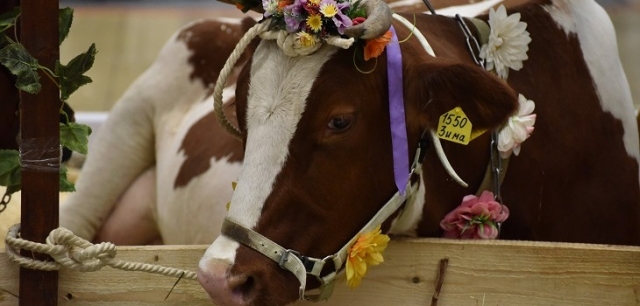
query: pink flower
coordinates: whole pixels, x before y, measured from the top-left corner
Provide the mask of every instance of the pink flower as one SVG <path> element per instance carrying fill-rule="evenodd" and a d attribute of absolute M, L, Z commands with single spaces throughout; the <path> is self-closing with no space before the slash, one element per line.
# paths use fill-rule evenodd
<path fill-rule="evenodd" d="M 498 231 L 497 224 L 505 221 L 509 215 L 509 211 L 507 207 L 495 201 L 493 193 L 488 191 L 484 191 L 479 198 L 473 195 L 469 195 L 463 198 L 462 204 L 446 215 L 440 224 L 441 228 L 445 231 L 443 237 L 448 238 L 473 239 L 495 239 L 498 235 Z"/>

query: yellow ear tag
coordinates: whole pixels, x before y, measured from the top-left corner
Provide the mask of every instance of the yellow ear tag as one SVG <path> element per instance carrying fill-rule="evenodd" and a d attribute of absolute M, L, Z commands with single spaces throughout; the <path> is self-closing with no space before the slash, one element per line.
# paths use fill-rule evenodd
<path fill-rule="evenodd" d="M 233 191 L 235 191 L 237 184 L 237 182 L 233 182 L 231 183 Z M 227 212 L 230 208 L 230 206 L 231 202 L 228 202 L 226 205 Z"/>
<path fill-rule="evenodd" d="M 472 140 L 472 124 L 466 115 L 460 107 L 457 107 L 452 110 L 440 116 L 438 128 L 436 133 L 439 138 L 460 144 L 467 145 Z M 474 135 L 476 137 L 483 133 L 482 131 L 480 134 Z"/>

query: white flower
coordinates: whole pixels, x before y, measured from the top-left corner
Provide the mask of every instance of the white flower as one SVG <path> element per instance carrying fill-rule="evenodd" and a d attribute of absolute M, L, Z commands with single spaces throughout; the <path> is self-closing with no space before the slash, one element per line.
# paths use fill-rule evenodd
<path fill-rule="evenodd" d="M 510 118 L 505 126 L 500 130 L 499 134 L 498 149 L 502 158 L 508 158 L 512 152 L 517 156 L 519 154 L 521 145 L 530 135 L 534 131 L 534 127 L 536 118 L 536 114 L 532 114 L 535 108 L 535 102 L 528 100 L 521 94 L 519 96 L 519 107 L 518 114 Z"/>
<path fill-rule="evenodd" d="M 269 17 L 270 16 L 278 13 L 278 1 L 276 0 L 262 0 L 263 10 L 264 8 L 265 13 L 265 17 Z"/>
<path fill-rule="evenodd" d="M 528 49 L 528 45 L 531 41 L 530 35 L 526 30 L 527 24 L 520 21 L 520 13 L 513 14 L 508 17 L 504 5 L 502 5 L 496 10 L 490 8 L 489 19 L 489 23 L 491 30 L 487 44 L 483 45 L 479 56 L 485 60 L 487 70 L 491 70 L 495 69 L 496 74 L 505 80 L 508 76 L 509 68 L 517 71 L 523 67 L 523 61 L 528 59 L 527 53 Z"/>

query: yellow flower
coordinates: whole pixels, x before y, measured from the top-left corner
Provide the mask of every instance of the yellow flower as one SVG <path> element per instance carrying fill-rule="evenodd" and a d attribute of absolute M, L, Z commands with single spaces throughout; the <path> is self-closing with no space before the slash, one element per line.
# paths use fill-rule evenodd
<path fill-rule="evenodd" d="M 321 17 L 319 14 L 315 14 L 309 16 L 306 21 L 306 25 L 310 27 L 314 32 L 317 32 L 322 29 L 322 22 Z"/>
<path fill-rule="evenodd" d="M 316 5 L 316 6 L 320 4 L 321 0 L 309 0 L 310 3 Z"/>
<path fill-rule="evenodd" d="M 353 245 L 349 250 L 346 265 L 346 269 L 347 285 L 352 289 L 353 289 L 360 285 L 362 277 L 366 274 L 368 265 L 377 265 L 383 262 L 384 260 L 382 253 L 386 248 L 390 239 L 387 235 L 381 234 L 380 226 L 377 226 L 372 232 L 361 234 Z"/>
<path fill-rule="evenodd" d="M 320 7 L 320 11 L 325 17 L 330 18 L 334 17 L 338 12 L 338 9 L 336 5 L 331 3 L 325 3 Z"/>
<path fill-rule="evenodd" d="M 300 45 L 301 46 L 305 48 L 311 47 L 315 46 L 316 42 L 316 40 L 314 36 L 306 32 L 300 32 L 296 34 Z"/>
<path fill-rule="evenodd" d="M 237 184 L 237 182 L 232 182 L 231 185 L 232 183 L 232 187 L 233 191 L 235 191 Z M 228 202 L 226 205 L 227 212 L 230 208 L 230 206 L 231 202 Z"/>

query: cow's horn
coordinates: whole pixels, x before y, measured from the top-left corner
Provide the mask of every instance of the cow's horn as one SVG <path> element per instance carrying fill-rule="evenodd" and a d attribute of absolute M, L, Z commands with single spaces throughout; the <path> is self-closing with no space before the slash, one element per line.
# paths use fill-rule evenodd
<path fill-rule="evenodd" d="M 367 19 L 362 23 L 345 29 L 345 34 L 350 37 L 362 39 L 371 39 L 379 37 L 386 33 L 390 29 L 392 18 L 392 13 L 388 5 L 384 2 L 380 0 L 363 0 L 361 5 L 363 5 L 367 14 Z"/>
<path fill-rule="evenodd" d="M 435 132 L 431 129 L 431 135 L 437 155 L 439 158 L 443 166 L 452 179 L 465 188 L 469 185 L 461 179 L 455 171 L 449 162 L 445 154 L 440 141 Z"/>

